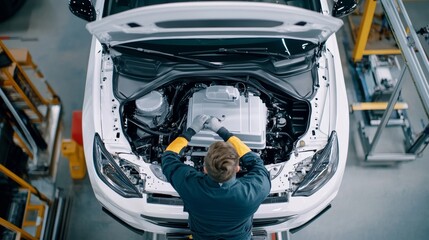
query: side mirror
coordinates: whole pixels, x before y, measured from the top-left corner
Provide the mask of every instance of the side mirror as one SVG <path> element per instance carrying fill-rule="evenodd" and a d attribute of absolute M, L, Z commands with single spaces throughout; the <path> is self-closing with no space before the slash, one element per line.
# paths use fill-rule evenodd
<path fill-rule="evenodd" d="M 337 17 L 343 17 L 348 15 L 354 11 L 357 7 L 358 5 L 356 1 L 354 0 L 336 0 L 335 2 L 334 0 L 334 5 L 332 11 L 332 16 Z"/>
<path fill-rule="evenodd" d="M 69 10 L 76 16 L 80 18 L 90 22 L 95 20 L 96 19 L 96 15 L 94 7 L 92 4 L 91 0 L 70 0 L 69 3 Z"/>

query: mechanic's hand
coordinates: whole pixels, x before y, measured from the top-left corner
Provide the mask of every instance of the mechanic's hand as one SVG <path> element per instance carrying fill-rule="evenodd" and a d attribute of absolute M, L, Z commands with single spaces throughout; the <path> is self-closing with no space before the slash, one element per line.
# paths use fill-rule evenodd
<path fill-rule="evenodd" d="M 219 120 L 218 118 L 214 117 L 210 117 L 210 118 L 207 122 L 205 126 L 207 128 L 215 132 L 216 132 L 223 126 Z"/>
<path fill-rule="evenodd" d="M 197 115 L 194 119 L 190 127 L 191 128 L 197 133 L 204 127 L 204 125 L 206 122 L 210 117 L 207 115 L 201 114 L 203 115 Z"/>

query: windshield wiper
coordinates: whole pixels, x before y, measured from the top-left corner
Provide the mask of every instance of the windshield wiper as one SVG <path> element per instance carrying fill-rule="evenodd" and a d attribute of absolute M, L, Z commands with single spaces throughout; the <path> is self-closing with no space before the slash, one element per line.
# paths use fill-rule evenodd
<path fill-rule="evenodd" d="M 118 46 L 112 47 L 115 48 L 119 47 L 122 48 L 129 49 L 148 54 L 150 54 L 162 56 L 170 58 L 178 59 L 192 62 L 197 63 L 204 66 L 214 68 L 219 68 L 223 66 L 223 64 L 221 63 L 214 63 L 209 61 L 198 59 L 181 56 L 176 55 L 159 51 L 141 48 L 137 48 L 128 46 L 120 45 L 116 45 Z"/>
<path fill-rule="evenodd" d="M 220 49 L 206 50 L 199 51 L 181 52 L 177 54 L 182 55 L 193 55 L 204 54 L 215 53 L 236 54 L 243 54 L 256 55 L 273 56 L 277 56 L 287 58 L 291 56 L 287 55 L 281 53 L 269 52 L 267 48 L 218 48 Z"/>

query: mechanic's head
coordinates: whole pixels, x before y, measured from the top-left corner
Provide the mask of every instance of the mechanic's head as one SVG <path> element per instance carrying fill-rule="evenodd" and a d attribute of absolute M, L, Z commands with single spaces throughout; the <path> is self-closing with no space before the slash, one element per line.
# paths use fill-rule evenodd
<path fill-rule="evenodd" d="M 204 160 L 204 170 L 211 178 L 217 182 L 222 183 L 227 181 L 233 177 L 240 170 L 239 163 L 239 155 L 231 144 L 227 142 L 219 141 L 214 143 L 209 147 L 208 152 Z"/>

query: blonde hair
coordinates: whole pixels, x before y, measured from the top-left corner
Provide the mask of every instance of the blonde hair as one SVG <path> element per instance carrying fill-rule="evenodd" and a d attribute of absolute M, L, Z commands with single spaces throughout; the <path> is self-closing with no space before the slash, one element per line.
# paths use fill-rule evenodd
<path fill-rule="evenodd" d="M 231 144 L 227 142 L 219 141 L 210 145 L 208 152 L 204 159 L 204 162 L 207 173 L 211 178 L 217 182 L 222 183 L 227 181 L 234 176 L 236 172 L 236 168 L 239 164 L 239 156 L 237 152 Z"/>

